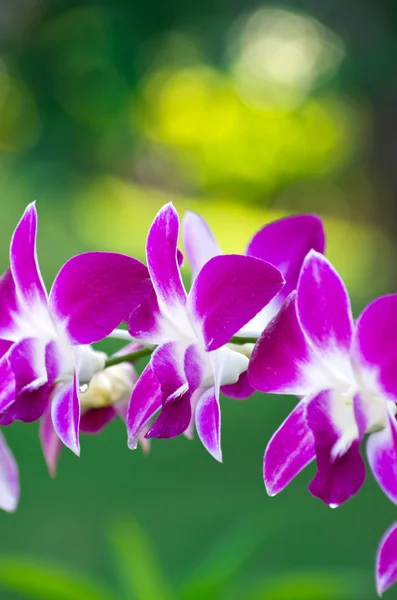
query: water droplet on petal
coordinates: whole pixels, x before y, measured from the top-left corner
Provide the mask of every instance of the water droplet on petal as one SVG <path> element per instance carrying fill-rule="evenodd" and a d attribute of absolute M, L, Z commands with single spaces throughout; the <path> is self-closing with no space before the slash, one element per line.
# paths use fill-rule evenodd
<path fill-rule="evenodd" d="M 80 393 L 83 393 L 87 391 L 89 386 L 86 383 L 81 385 L 80 384 L 79 389 Z"/>

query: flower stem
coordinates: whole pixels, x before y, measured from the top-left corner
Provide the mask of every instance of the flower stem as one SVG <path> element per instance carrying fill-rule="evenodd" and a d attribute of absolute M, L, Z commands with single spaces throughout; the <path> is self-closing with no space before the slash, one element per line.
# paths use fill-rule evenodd
<path fill-rule="evenodd" d="M 139 359 L 150 355 L 153 351 L 155 347 L 147 347 L 139 349 L 133 352 L 115 356 L 108 358 L 105 363 L 105 368 L 125 362 L 133 362 Z M 243 337 L 235 336 L 231 338 L 230 343 L 238 345 L 242 345 L 248 343 L 256 343 L 257 338 L 251 337 Z"/>
<path fill-rule="evenodd" d="M 154 348 L 143 348 L 133 352 L 126 354 L 111 357 L 106 360 L 105 364 L 105 368 L 125 362 L 133 362 L 138 359 L 147 356 L 151 354 Z"/>

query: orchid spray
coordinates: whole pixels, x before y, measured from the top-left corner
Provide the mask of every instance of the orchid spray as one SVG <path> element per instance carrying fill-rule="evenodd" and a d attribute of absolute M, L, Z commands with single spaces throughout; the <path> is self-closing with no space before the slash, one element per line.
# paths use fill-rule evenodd
<path fill-rule="evenodd" d="M 270 440 L 265 451 L 263 474 L 268 495 L 278 494 L 310 461 L 316 461 L 317 472 L 309 487 L 310 492 L 334 508 L 356 494 L 365 480 L 365 466 L 359 449 L 365 437 L 369 465 L 382 491 L 397 505 L 397 294 L 378 298 L 354 322 L 345 283 L 324 256 L 325 238 L 322 221 L 316 215 L 294 215 L 266 225 L 248 242 L 245 254 L 223 254 L 205 221 L 196 213 L 186 212 L 182 227 L 183 246 L 193 275 L 191 289 L 187 292 L 180 271 L 184 258 L 178 247 L 180 217 L 171 203 L 164 206 L 155 217 L 148 233 L 146 248 L 147 266 L 134 258 L 117 253 L 91 252 L 72 257 L 59 271 L 48 295 L 41 276 L 36 253 L 37 217 L 35 205 L 29 205 L 16 228 L 10 244 L 10 266 L 0 280 L 0 425 L 4 428 L 17 420 L 28 422 L 40 420 L 40 440 L 50 473 L 54 476 L 58 457 L 63 446 L 80 455 L 79 432 L 98 433 L 117 415 L 126 422 L 128 445 L 133 450 L 139 443 L 147 451 L 150 438 L 192 437 L 194 429 L 205 448 L 217 460 L 222 462 L 220 393 L 245 400 L 256 390 L 266 393 L 292 394 L 298 397 L 296 407 Z M 0 507 L 10 512 L 16 509 L 19 497 L 19 476 L 16 462 L 0 432 Z M 397 524 L 385 533 L 378 550 L 376 565 L 377 588 L 379 595 L 397 580 Z M 107 338 L 118 338 L 121 348 L 110 357 L 93 346 Z M 149 361 L 140 376 L 134 368 L 136 359 L 147 357 Z"/>

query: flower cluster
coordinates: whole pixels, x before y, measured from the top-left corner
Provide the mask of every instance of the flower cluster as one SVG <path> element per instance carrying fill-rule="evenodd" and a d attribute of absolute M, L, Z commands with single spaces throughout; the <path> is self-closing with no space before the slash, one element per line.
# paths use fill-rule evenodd
<path fill-rule="evenodd" d="M 9 268 L 0 280 L 0 425 L 6 426 L 17 420 L 28 422 L 40 420 L 40 440 L 50 473 L 55 475 L 57 459 L 63 446 L 80 455 L 79 432 L 97 433 L 117 415 L 125 421 L 131 450 L 140 443 L 147 451 L 150 438 L 192 437 L 194 429 L 207 451 L 217 460 L 222 461 L 220 394 L 244 400 L 255 391 L 297 395 L 300 401 L 269 442 L 264 457 L 264 483 L 270 496 L 279 493 L 309 462 L 316 460 L 317 472 L 309 487 L 310 492 L 334 508 L 354 495 L 365 481 L 365 466 L 360 451 L 361 440 L 367 435 L 367 456 L 371 470 L 384 493 L 397 505 L 397 293 L 374 300 L 354 322 L 347 291 L 340 277 L 324 255 L 325 239 L 322 221 L 314 215 L 292 216 L 265 226 L 252 238 L 244 254 L 223 254 L 206 223 L 197 214 L 188 212 L 183 219 L 182 243 L 194 278 L 187 293 L 180 273 L 184 258 L 178 247 L 179 217 L 171 203 L 161 208 L 148 232 L 146 250 L 147 266 L 132 257 L 116 253 L 90 252 L 73 257 L 60 270 L 48 295 L 44 286 L 36 256 L 37 214 L 34 204 L 28 206 L 11 239 Z M 18 466 L 1 434 L 0 439 L 0 507 L 14 511 L 19 499 Z M 379 594 L 397 580 L 397 523 L 385 535 L 379 547 L 376 573 Z M 111 358 L 92 345 L 110 336 L 126 344 Z M 140 376 L 135 372 L 134 361 L 146 355 L 150 360 Z M 117 329 L 125 321 L 128 329 Z"/>

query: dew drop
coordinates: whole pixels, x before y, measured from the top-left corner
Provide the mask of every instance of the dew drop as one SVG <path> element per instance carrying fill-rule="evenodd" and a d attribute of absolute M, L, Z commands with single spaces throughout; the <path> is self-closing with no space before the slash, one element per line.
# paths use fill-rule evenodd
<path fill-rule="evenodd" d="M 88 384 L 85 383 L 85 384 L 80 385 L 79 388 L 80 393 L 83 393 L 87 391 L 88 389 Z"/>

